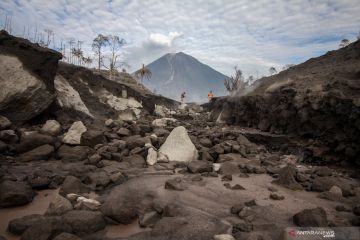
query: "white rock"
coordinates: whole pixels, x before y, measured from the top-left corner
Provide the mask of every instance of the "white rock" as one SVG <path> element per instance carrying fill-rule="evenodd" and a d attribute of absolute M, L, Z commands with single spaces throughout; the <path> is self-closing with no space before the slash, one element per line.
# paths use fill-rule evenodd
<path fill-rule="evenodd" d="M 65 135 L 62 141 L 63 141 L 63 143 L 74 145 L 79 145 L 81 141 L 81 137 L 83 133 L 87 131 L 87 129 L 84 124 L 80 121 L 75 121 L 77 122 L 74 122 L 68 131 Z"/>
<path fill-rule="evenodd" d="M 67 82 L 67 80 L 60 75 L 57 75 L 55 78 L 54 83 L 57 94 L 57 100 L 60 106 L 76 110 L 84 113 L 89 116 L 93 118 L 94 117 L 90 112 L 85 104 L 82 100 L 79 93 Z"/>
<path fill-rule="evenodd" d="M 196 160 L 198 156 L 198 152 L 188 135 L 187 131 L 183 126 L 179 126 L 179 127 L 174 128 L 167 138 L 164 144 L 160 147 L 159 152 L 160 152 L 168 156 L 169 161 L 181 161 L 188 162 L 194 160 Z"/>
<path fill-rule="evenodd" d="M 143 107 L 141 103 L 135 99 L 131 97 L 132 98 L 129 98 L 127 103 L 128 107 L 133 108 L 141 108 Z"/>
<path fill-rule="evenodd" d="M 147 159 L 146 160 L 147 164 L 151 166 L 155 164 L 156 164 L 157 160 L 157 153 L 153 148 L 149 148 L 148 151 Z"/>
<path fill-rule="evenodd" d="M 111 128 L 116 126 L 116 125 L 113 119 L 107 119 L 105 122 L 105 126 L 110 127 Z"/>
<path fill-rule="evenodd" d="M 176 111 L 172 110 L 173 111 L 170 111 L 171 116 L 172 115 L 176 114 Z"/>
<path fill-rule="evenodd" d="M 89 209 L 92 210 L 98 210 L 100 208 L 101 204 L 99 201 L 93 199 L 89 199 L 81 196 L 77 198 L 77 203 L 75 207 L 77 209 L 81 209 L 83 205 L 84 206 Z"/>
<path fill-rule="evenodd" d="M 46 122 L 41 129 L 41 132 L 46 133 L 51 135 L 56 136 L 61 132 L 61 127 L 60 123 L 55 120 L 47 120 Z"/>
<path fill-rule="evenodd" d="M 118 119 L 118 120 L 127 121 L 134 121 L 136 120 L 136 116 L 134 112 L 130 109 L 129 109 L 125 111 L 124 111 L 120 113 L 119 112 Z"/>
<path fill-rule="evenodd" d="M 157 119 L 153 120 L 152 125 L 158 127 L 163 127 L 167 126 L 169 122 L 176 122 L 177 120 L 173 118 L 160 118 L 162 119 Z"/>
<path fill-rule="evenodd" d="M 185 103 L 181 103 L 178 108 L 178 109 L 183 110 L 185 110 L 187 106 L 187 104 Z"/>
<path fill-rule="evenodd" d="M 219 163 L 213 163 L 213 169 L 216 173 L 217 172 L 220 170 L 221 166 L 221 164 Z"/>
<path fill-rule="evenodd" d="M 155 105 L 154 114 L 161 117 L 165 117 L 166 115 L 169 111 L 165 106 L 159 105 Z"/>
<path fill-rule="evenodd" d="M 214 240 L 235 240 L 235 239 L 232 235 L 228 234 L 221 234 L 219 235 L 214 235 Z"/>
<path fill-rule="evenodd" d="M 76 201 L 78 197 L 81 197 L 81 195 L 73 193 L 70 193 L 66 195 L 66 198 L 71 201 Z"/>

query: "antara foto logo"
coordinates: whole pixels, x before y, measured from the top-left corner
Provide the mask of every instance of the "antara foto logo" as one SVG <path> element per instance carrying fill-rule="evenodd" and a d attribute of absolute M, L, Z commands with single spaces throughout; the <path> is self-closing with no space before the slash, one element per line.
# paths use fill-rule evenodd
<path fill-rule="evenodd" d="M 296 230 L 293 229 L 288 231 L 288 235 L 292 237 L 295 237 L 297 233 L 296 234 Z"/>

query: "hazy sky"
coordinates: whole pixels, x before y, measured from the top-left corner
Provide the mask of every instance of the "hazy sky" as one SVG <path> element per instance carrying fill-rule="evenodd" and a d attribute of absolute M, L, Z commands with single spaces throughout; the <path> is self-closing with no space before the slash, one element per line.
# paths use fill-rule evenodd
<path fill-rule="evenodd" d="M 300 63 L 311 57 L 318 56 L 330 50 L 337 49 L 341 39 L 346 38 L 354 41 L 360 29 L 360 0 L 332 0 L 328 1 L 318 0 L 209 0 L 205 1 L 189 0 L 146 0 L 140 1 L 118 0 L 0 0 L 0 24 L 4 24 L 5 14 L 12 15 L 13 26 L 13 32 L 19 35 L 23 33 L 24 26 L 30 26 L 30 32 L 34 32 L 35 26 L 39 29 L 53 29 L 57 40 L 74 37 L 85 42 L 84 47 L 88 54 L 92 54 L 90 46 L 92 40 L 98 33 L 118 35 L 126 40 L 127 44 L 123 49 L 123 57 L 131 66 L 130 72 L 144 63 L 149 63 L 166 53 L 182 51 L 191 55 L 221 72 L 230 75 L 234 65 L 238 66 L 247 74 L 265 74 L 270 66 L 280 67 L 289 63 Z"/>

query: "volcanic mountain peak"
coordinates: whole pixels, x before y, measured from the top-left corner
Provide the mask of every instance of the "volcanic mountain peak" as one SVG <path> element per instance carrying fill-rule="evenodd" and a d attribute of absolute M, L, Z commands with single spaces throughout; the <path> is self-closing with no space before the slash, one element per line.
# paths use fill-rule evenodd
<path fill-rule="evenodd" d="M 168 53 L 146 66 L 153 72 L 150 81 L 144 82 L 144 85 L 160 94 L 174 99 L 178 99 L 181 93 L 185 91 L 187 95 L 186 101 L 198 102 L 202 102 L 206 101 L 207 91 L 212 90 L 217 96 L 226 94 L 223 82 L 226 76 L 207 65 L 202 63 L 195 58 L 183 52 L 179 52 L 175 53 Z"/>

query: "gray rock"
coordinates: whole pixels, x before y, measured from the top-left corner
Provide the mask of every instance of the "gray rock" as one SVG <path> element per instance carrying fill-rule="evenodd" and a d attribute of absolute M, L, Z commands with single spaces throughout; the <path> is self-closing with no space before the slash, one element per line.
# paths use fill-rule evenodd
<path fill-rule="evenodd" d="M 186 184 L 183 182 L 181 178 L 177 177 L 178 178 L 174 178 L 166 181 L 165 184 L 165 189 L 180 191 L 186 190 L 187 188 Z"/>
<path fill-rule="evenodd" d="M 286 166 L 280 170 L 278 179 L 273 181 L 273 183 L 280 185 L 293 190 L 301 190 L 304 188 L 295 180 L 296 174 L 297 172 L 295 168 L 290 166 Z"/>
<path fill-rule="evenodd" d="M 55 141 L 55 139 L 51 136 L 45 134 L 41 134 L 37 132 L 25 132 L 21 134 L 21 136 L 20 143 L 15 147 L 17 151 L 17 152 L 22 153 L 29 151 L 37 147 L 48 144 L 53 145 Z"/>
<path fill-rule="evenodd" d="M 32 201 L 33 197 L 35 196 L 35 192 L 32 190 L 30 186 L 23 182 L 9 181 L 5 181 L 0 183 L 0 208 L 5 207 L 11 207 L 23 205 L 28 203 Z"/>
<path fill-rule="evenodd" d="M 187 169 L 188 167 L 189 172 L 194 173 L 212 172 L 212 163 L 205 161 L 193 160 L 195 161 L 192 161 L 187 164 Z"/>
<path fill-rule="evenodd" d="M 142 227 L 153 227 L 158 220 L 160 220 L 160 215 L 155 211 L 150 211 L 152 212 L 148 212 L 139 216 L 139 225 Z"/>
<path fill-rule="evenodd" d="M 59 194 L 62 194 L 60 195 L 65 196 L 70 193 L 75 193 L 79 194 L 89 192 L 89 190 L 87 186 L 82 183 L 79 179 L 73 176 L 67 176 L 64 181 L 60 189 Z"/>
<path fill-rule="evenodd" d="M 101 170 L 100 171 L 90 172 L 87 176 L 87 182 L 88 184 L 92 184 L 96 187 L 105 187 L 110 183 L 110 179 L 106 172 Z"/>
<path fill-rule="evenodd" d="M 129 136 L 131 134 L 130 130 L 129 130 L 126 128 L 120 128 L 117 132 L 118 135 L 121 136 Z"/>
<path fill-rule="evenodd" d="M 55 240 L 80 240 L 82 239 L 77 236 L 69 233 L 64 232 L 58 235 L 54 238 L 52 239 Z"/>
<path fill-rule="evenodd" d="M 319 207 L 312 209 L 306 209 L 298 213 L 293 216 L 293 220 L 296 225 L 302 227 L 326 227 L 328 224 L 327 215 L 324 209 Z"/>
<path fill-rule="evenodd" d="M 14 219 L 9 222 L 8 227 L 8 231 L 16 235 L 20 235 L 26 231 L 26 229 L 27 229 L 35 223 L 44 218 L 42 215 L 38 214 L 31 214 L 33 215 L 28 215 L 23 217 Z"/>
<path fill-rule="evenodd" d="M 90 146 L 90 147 L 94 147 L 95 145 L 104 143 L 106 141 L 105 136 L 104 136 L 102 131 L 93 130 L 89 130 L 87 131 L 81 135 L 81 145 Z"/>
<path fill-rule="evenodd" d="M 54 147 L 48 144 L 41 146 L 36 148 L 32 150 L 22 154 L 20 157 L 23 161 L 27 161 L 44 160 L 48 160 L 52 155 L 54 151 Z"/>
<path fill-rule="evenodd" d="M 11 124 L 11 121 L 7 118 L 5 116 L 1 116 L 0 114 L 0 130 L 2 130 L 10 128 Z"/>
<path fill-rule="evenodd" d="M 13 144 L 11 143 L 16 143 L 19 139 L 14 130 L 4 130 L 0 131 L 0 140 L 4 141 L 6 143 Z"/>
<path fill-rule="evenodd" d="M 50 239 L 54 236 L 63 232 L 71 232 L 71 228 L 66 224 L 62 221 L 61 217 L 44 217 L 46 218 L 42 218 L 35 222 L 29 227 L 26 230 L 21 237 L 21 240 L 46 240 Z"/>
<path fill-rule="evenodd" d="M 50 202 L 49 206 L 45 214 L 48 215 L 62 215 L 67 212 L 72 210 L 73 208 L 73 207 L 70 201 L 67 199 L 58 194 L 57 194 L 53 200 L 54 201 Z"/>
<path fill-rule="evenodd" d="M 90 211 L 82 210 L 72 210 L 74 211 L 70 211 L 63 215 L 63 220 L 65 224 L 69 225 L 74 233 L 78 235 L 83 235 L 92 233 L 96 232 L 105 228 L 106 224 L 102 214 L 99 212 Z"/>
<path fill-rule="evenodd" d="M 87 158 L 87 156 L 88 148 L 85 146 L 74 146 L 74 147 L 66 145 L 62 145 L 59 149 L 57 153 L 58 157 L 64 162 L 74 162 L 81 161 Z"/>
<path fill-rule="evenodd" d="M 52 50 L 43 48 L 29 42 L 18 40 L 14 37 L 2 32 L 0 36 L 1 40 L 2 50 L 0 57 L 0 72 L 1 80 L 0 105 L 0 114 L 6 117 L 13 122 L 23 122 L 34 117 L 48 108 L 55 98 L 54 82 L 54 77 L 56 73 L 57 65 L 58 60 L 61 58 L 61 54 Z"/>
<path fill-rule="evenodd" d="M 43 133 L 48 134 L 54 136 L 55 136 L 59 135 L 61 131 L 61 127 L 60 123 L 55 120 L 47 120 L 45 124 L 42 127 L 40 131 Z"/>

